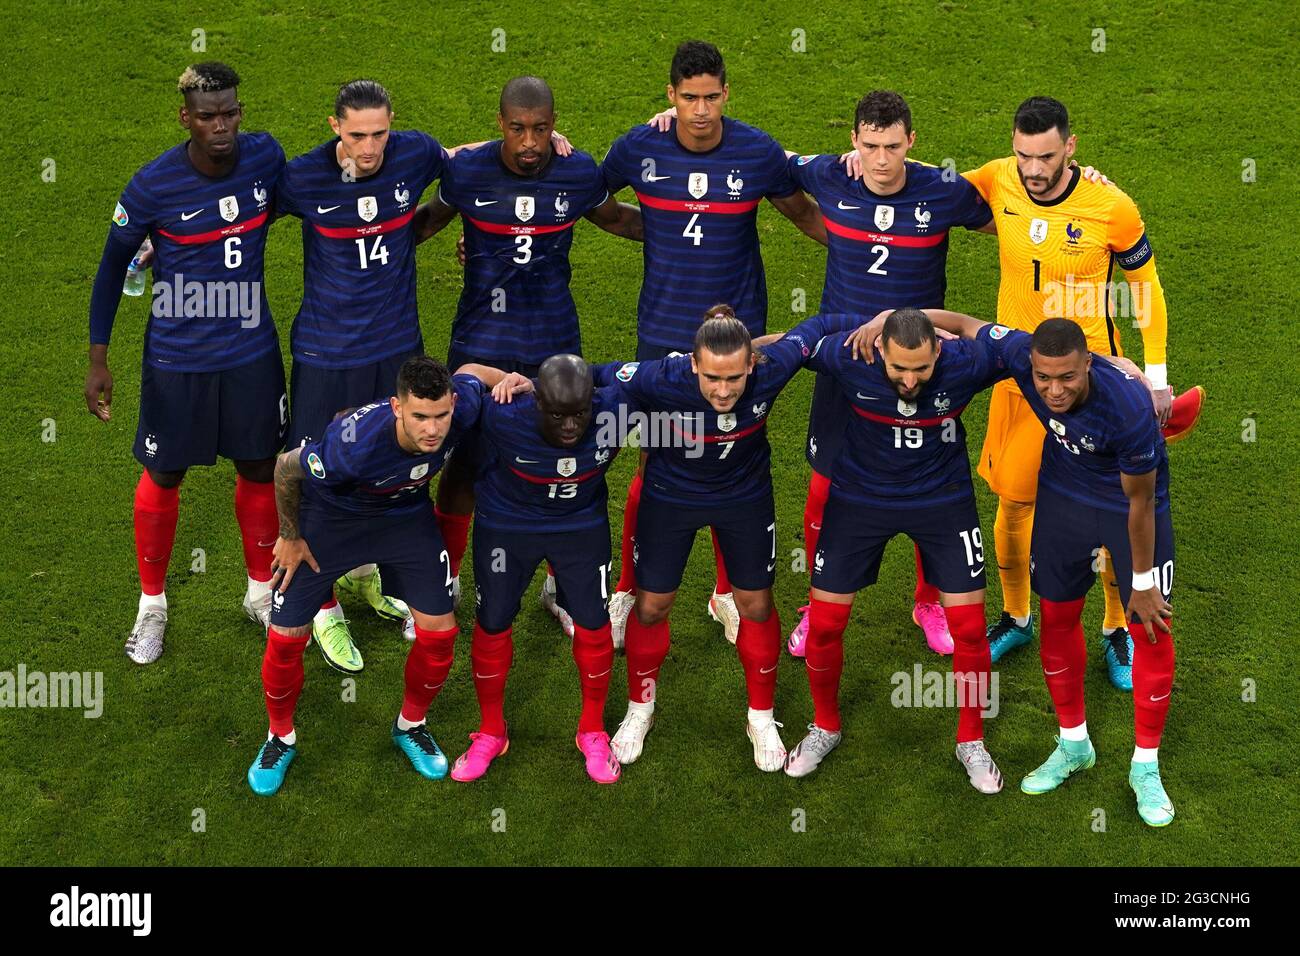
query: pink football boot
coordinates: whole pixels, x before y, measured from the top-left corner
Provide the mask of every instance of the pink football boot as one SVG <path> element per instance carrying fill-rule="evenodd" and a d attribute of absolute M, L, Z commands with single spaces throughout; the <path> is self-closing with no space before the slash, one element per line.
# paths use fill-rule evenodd
<path fill-rule="evenodd" d="M 497 736 L 477 732 L 470 734 L 471 744 L 470 748 L 456 760 L 450 774 L 455 781 L 466 782 L 476 780 L 484 775 L 495 758 L 506 753 L 509 746 L 507 735 Z"/>
<path fill-rule="evenodd" d="M 621 777 L 621 766 L 611 751 L 609 734 L 602 732 L 577 733 L 575 740 L 577 746 L 584 756 L 587 774 L 598 784 L 608 784 L 616 782 Z"/>

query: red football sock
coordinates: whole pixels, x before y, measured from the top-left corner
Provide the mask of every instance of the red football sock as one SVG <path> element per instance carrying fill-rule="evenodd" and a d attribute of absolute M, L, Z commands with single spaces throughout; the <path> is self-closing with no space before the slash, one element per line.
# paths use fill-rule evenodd
<path fill-rule="evenodd" d="M 262 679 L 270 729 L 274 735 L 282 737 L 294 731 L 293 716 L 304 682 L 303 652 L 311 636 L 289 637 L 273 629 L 268 629 L 267 643 L 262 666 Z"/>
<path fill-rule="evenodd" d="M 806 551 L 806 563 L 811 572 L 816 552 L 825 507 L 830 488 L 830 479 L 813 471 L 810 476 L 804 514 L 804 536 Z"/>
<path fill-rule="evenodd" d="M 1040 653 L 1045 678 L 1057 713 L 1059 726 L 1065 728 L 1077 727 L 1085 721 L 1084 681 L 1086 662 L 1086 650 L 1081 618 L 1084 598 L 1067 602 L 1055 602 L 1040 598 L 1040 610 L 1042 619 Z"/>
<path fill-rule="evenodd" d="M 655 701 L 660 669 L 666 658 L 670 644 L 669 622 L 666 618 L 658 623 L 649 626 L 641 625 L 635 609 L 628 616 L 625 634 L 625 647 L 629 700 L 639 702 L 651 702 Z"/>
<path fill-rule="evenodd" d="M 620 575 L 615 591 L 636 593 L 635 568 L 633 558 L 634 542 L 642 483 L 640 474 L 634 476 L 629 486 L 626 500 L 622 530 Z"/>
<path fill-rule="evenodd" d="M 329 610 L 338 606 L 338 601 L 332 590 L 330 595 L 322 605 L 321 604 L 320 610 Z"/>
<path fill-rule="evenodd" d="M 1134 642 L 1134 657 L 1132 671 L 1136 746 L 1144 748 L 1155 748 L 1159 746 L 1169 707 L 1175 666 L 1175 653 L 1172 635 L 1156 630 L 1157 644 L 1149 643 L 1147 628 L 1141 623 L 1130 621 L 1128 626 Z"/>
<path fill-rule="evenodd" d="M 604 730 L 603 714 L 610 681 L 614 654 L 610 622 L 606 621 L 599 629 L 591 630 L 575 624 L 573 655 L 579 672 L 583 701 L 578 729 L 579 733 L 599 732 Z"/>
<path fill-rule="evenodd" d="M 914 550 L 916 569 L 916 584 L 914 594 L 914 603 L 923 604 L 940 603 L 939 592 L 937 587 L 925 581 L 919 545 L 914 544 Z"/>
<path fill-rule="evenodd" d="M 241 534 L 244 555 L 248 576 L 254 580 L 264 582 L 271 581 L 271 565 L 274 546 L 278 537 L 279 527 L 273 482 L 254 482 L 237 475 L 235 495 L 235 511 Z"/>
<path fill-rule="evenodd" d="M 839 731 L 841 726 L 838 704 L 838 694 L 843 665 L 843 637 L 853 605 L 833 603 L 812 598 L 806 652 L 806 666 L 810 689 L 814 705 L 814 722 L 818 727 L 831 732 Z"/>
<path fill-rule="evenodd" d="M 503 704 L 506 683 L 513 656 L 512 627 L 493 634 L 486 633 L 476 621 L 473 633 L 471 648 L 471 659 L 474 683 L 481 713 L 480 732 L 495 736 L 504 736 L 506 732 Z"/>
<path fill-rule="evenodd" d="M 726 571 L 723 557 L 716 531 L 710 528 L 715 558 L 716 574 L 715 593 L 723 595 L 732 593 L 732 586 Z"/>
<path fill-rule="evenodd" d="M 405 666 L 405 682 L 404 697 L 401 715 L 405 720 L 418 723 L 425 720 L 429 707 L 445 682 L 452 666 L 455 640 L 459 631 L 455 627 L 441 631 L 425 630 L 417 625 L 415 629 L 415 639 L 409 651 Z"/>
<path fill-rule="evenodd" d="M 458 514 L 441 512 L 435 505 L 434 511 L 441 536 L 448 553 L 451 572 L 453 576 L 458 575 L 463 557 L 467 547 L 470 524 L 472 519 L 472 514 Z"/>
<path fill-rule="evenodd" d="M 976 604 L 945 607 L 945 614 L 954 643 L 953 670 L 956 680 L 959 713 L 957 743 L 983 739 L 982 712 L 990 701 L 987 696 L 991 691 L 990 679 L 991 661 L 989 644 L 986 635 L 983 602 Z"/>
<path fill-rule="evenodd" d="M 155 483 L 146 470 L 138 482 L 134 499 L 134 523 L 138 569 L 142 592 L 147 595 L 163 594 L 167 567 L 174 543 L 179 507 L 179 487 L 164 488 Z"/>
<path fill-rule="evenodd" d="M 773 708 L 781 640 L 781 629 L 778 615 L 774 609 L 765 622 L 755 622 L 741 616 L 736 647 L 744 671 L 749 707 L 756 710 L 768 710 Z"/>

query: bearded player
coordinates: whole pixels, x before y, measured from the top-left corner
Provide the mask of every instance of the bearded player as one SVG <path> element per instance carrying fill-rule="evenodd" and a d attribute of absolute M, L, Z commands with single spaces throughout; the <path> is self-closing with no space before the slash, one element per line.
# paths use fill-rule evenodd
<path fill-rule="evenodd" d="M 141 593 L 136 621 L 124 649 L 135 663 L 150 664 L 162 654 L 168 614 L 165 579 L 176 531 L 181 483 L 191 465 L 213 465 L 219 456 L 231 459 L 236 469 L 235 504 L 247 572 L 244 610 L 251 619 L 265 623 L 270 609 L 270 569 L 276 522 L 272 474 L 276 453 L 283 447 L 288 411 L 278 339 L 263 286 L 265 238 L 285 160 L 283 150 L 269 133 L 239 133 L 243 113 L 236 72 L 221 62 L 203 62 L 187 68 L 177 84 L 184 101 L 177 116 L 190 138 L 138 170 L 117 203 L 90 300 L 90 360 L 84 391 L 87 409 L 105 423 L 111 420 L 113 380 L 106 356 L 126 268 L 147 236 L 154 247 L 152 308 L 144 339 L 139 420 L 133 453 L 144 469 L 134 493 L 134 528 Z"/>

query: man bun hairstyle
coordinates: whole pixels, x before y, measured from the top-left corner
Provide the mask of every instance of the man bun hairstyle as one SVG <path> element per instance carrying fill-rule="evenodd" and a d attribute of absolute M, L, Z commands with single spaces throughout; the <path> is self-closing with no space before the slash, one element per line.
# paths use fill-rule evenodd
<path fill-rule="evenodd" d="M 1061 318 L 1051 318 L 1040 323 L 1032 334 L 1031 349 L 1046 357 L 1062 357 L 1077 352 L 1088 353 L 1089 349 L 1086 337 L 1081 327 L 1072 320 Z"/>
<path fill-rule="evenodd" d="M 444 364 L 429 356 L 413 356 L 405 361 L 399 370 L 396 382 L 396 391 L 400 400 L 411 396 L 422 399 L 438 400 L 451 391 L 451 373 Z"/>
<path fill-rule="evenodd" d="M 701 349 L 705 349 L 717 355 L 729 355 L 744 349 L 747 354 L 753 350 L 752 338 L 749 331 L 729 304 L 717 304 L 707 310 L 703 321 L 697 330 L 694 341 L 693 349 L 697 357 Z"/>

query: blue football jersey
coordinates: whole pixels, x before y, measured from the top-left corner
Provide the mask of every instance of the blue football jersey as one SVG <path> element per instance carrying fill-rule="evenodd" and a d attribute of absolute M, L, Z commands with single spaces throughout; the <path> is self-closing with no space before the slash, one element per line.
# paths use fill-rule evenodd
<path fill-rule="evenodd" d="M 332 422 L 320 440 L 308 443 L 300 449 L 300 459 L 305 476 L 302 499 L 303 509 L 319 509 L 326 517 L 388 516 L 430 509 L 428 483 L 437 474 L 461 437 L 476 425 L 487 391 L 477 378 L 465 374 L 452 377 L 456 399 L 450 432 L 441 447 L 432 454 L 411 454 L 399 445 L 397 435 L 398 421 L 388 402 L 370 404 Z"/>
<path fill-rule="evenodd" d="M 442 175 L 446 152 L 435 139 L 419 131 L 391 131 L 380 167 L 374 174 L 360 178 L 346 176 L 337 159 L 337 137 L 288 163 L 279 193 L 279 211 L 302 218 L 304 286 L 303 299 L 290 334 L 294 360 L 325 368 L 352 368 L 423 350 L 418 318 L 414 236 L 410 224 L 424 189 Z"/>
<path fill-rule="evenodd" d="M 618 417 L 619 390 L 607 386 L 594 391 L 592 417 L 587 431 L 572 449 L 551 445 L 540 434 L 538 421 L 540 413 L 533 395 L 520 395 L 508 404 L 485 402 L 479 426 L 493 453 L 491 464 L 476 486 L 475 521 L 487 527 L 523 533 L 559 532 L 596 526 L 607 521 L 607 489 L 605 476 L 620 447 L 616 430 L 605 427 L 609 419 Z"/>
<path fill-rule="evenodd" d="M 797 191 L 786 165 L 784 150 L 770 135 L 741 122 L 724 117 L 722 142 L 703 154 L 689 151 L 678 142 L 675 127 L 662 133 L 649 126 L 638 126 L 615 141 L 601 166 L 611 193 L 631 184 L 639 201 L 644 225 L 644 272 L 638 305 L 638 337 L 646 343 L 688 351 L 706 310 L 717 303 L 729 303 L 754 336 L 765 334 L 767 313 L 767 293 L 756 223 L 758 206 L 764 197 L 784 197 Z"/>
<path fill-rule="evenodd" d="M 475 356 L 536 364 L 557 353 L 580 354 L 581 344 L 576 307 L 569 286 L 571 274 L 569 255 L 575 223 L 606 200 L 609 194 L 594 159 L 579 150 L 564 158 L 553 152 L 545 166 L 533 175 L 519 175 L 510 170 L 501 159 L 502 142 L 498 141 L 453 156 L 439 186 L 439 199 L 460 212 L 465 226 L 465 279 L 451 334 L 452 350 Z"/>
<path fill-rule="evenodd" d="M 996 354 L 986 343 L 957 340 L 944 340 L 931 377 L 913 401 L 903 401 L 886 375 L 883 357 L 877 352 L 873 364 L 852 357 L 851 350 L 843 346 L 847 334 L 838 332 L 820 340 L 806 366 L 832 377 L 852 409 L 844 446 L 835 461 L 831 477 L 836 492 L 873 507 L 904 508 L 926 507 L 967 499 L 973 492 L 961 413 L 974 395 L 1009 375 Z"/>
<path fill-rule="evenodd" d="M 1089 376 L 1089 393 L 1082 405 L 1067 413 L 1053 412 L 1035 390 L 1030 356 L 1032 335 L 992 324 L 981 329 L 978 338 L 992 345 L 1016 382 L 1030 407 L 1046 429 L 1039 484 L 1089 507 L 1127 513 L 1130 505 L 1122 487 L 1121 474 L 1140 475 L 1156 471 L 1156 511 L 1169 508 L 1167 448 L 1146 387 L 1138 380 L 1110 364 L 1103 355 L 1094 355 Z"/>
<path fill-rule="evenodd" d="M 624 402 L 647 417 L 642 441 L 651 443 L 644 479 L 643 494 L 670 502 L 694 507 L 747 501 L 764 497 L 771 493 L 770 450 L 765 426 L 778 394 L 811 355 L 814 345 L 826 332 L 834 330 L 836 317 L 812 316 L 785 334 L 778 342 L 761 348 L 762 357 L 747 380 L 745 389 L 730 413 L 717 413 L 702 393 L 689 355 L 670 356 L 662 360 L 592 366 L 598 385 L 617 384 Z"/>
<path fill-rule="evenodd" d="M 276 140 L 268 133 L 240 133 L 237 138 L 238 158 L 232 171 L 215 180 L 198 172 L 190 161 L 186 143 L 179 144 L 141 168 L 130 180 L 116 207 L 110 236 L 135 250 L 148 235 L 155 249 L 151 311 L 144 344 L 144 360 L 155 367 L 180 372 L 212 372 L 244 365 L 279 347 L 264 285 L 264 253 L 268 221 L 285 164 L 285 154 Z"/>
<path fill-rule="evenodd" d="M 818 201 L 828 234 L 826 274 L 821 304 L 821 312 L 859 312 L 870 316 L 891 308 L 943 308 L 946 285 L 946 260 L 949 230 L 958 226 L 976 230 L 989 222 L 993 214 L 976 189 L 961 175 L 947 180 L 942 169 L 908 160 L 904 188 L 886 197 L 877 196 L 860 180 L 849 176 L 835 155 L 793 156 L 787 163 L 792 179 Z"/>

